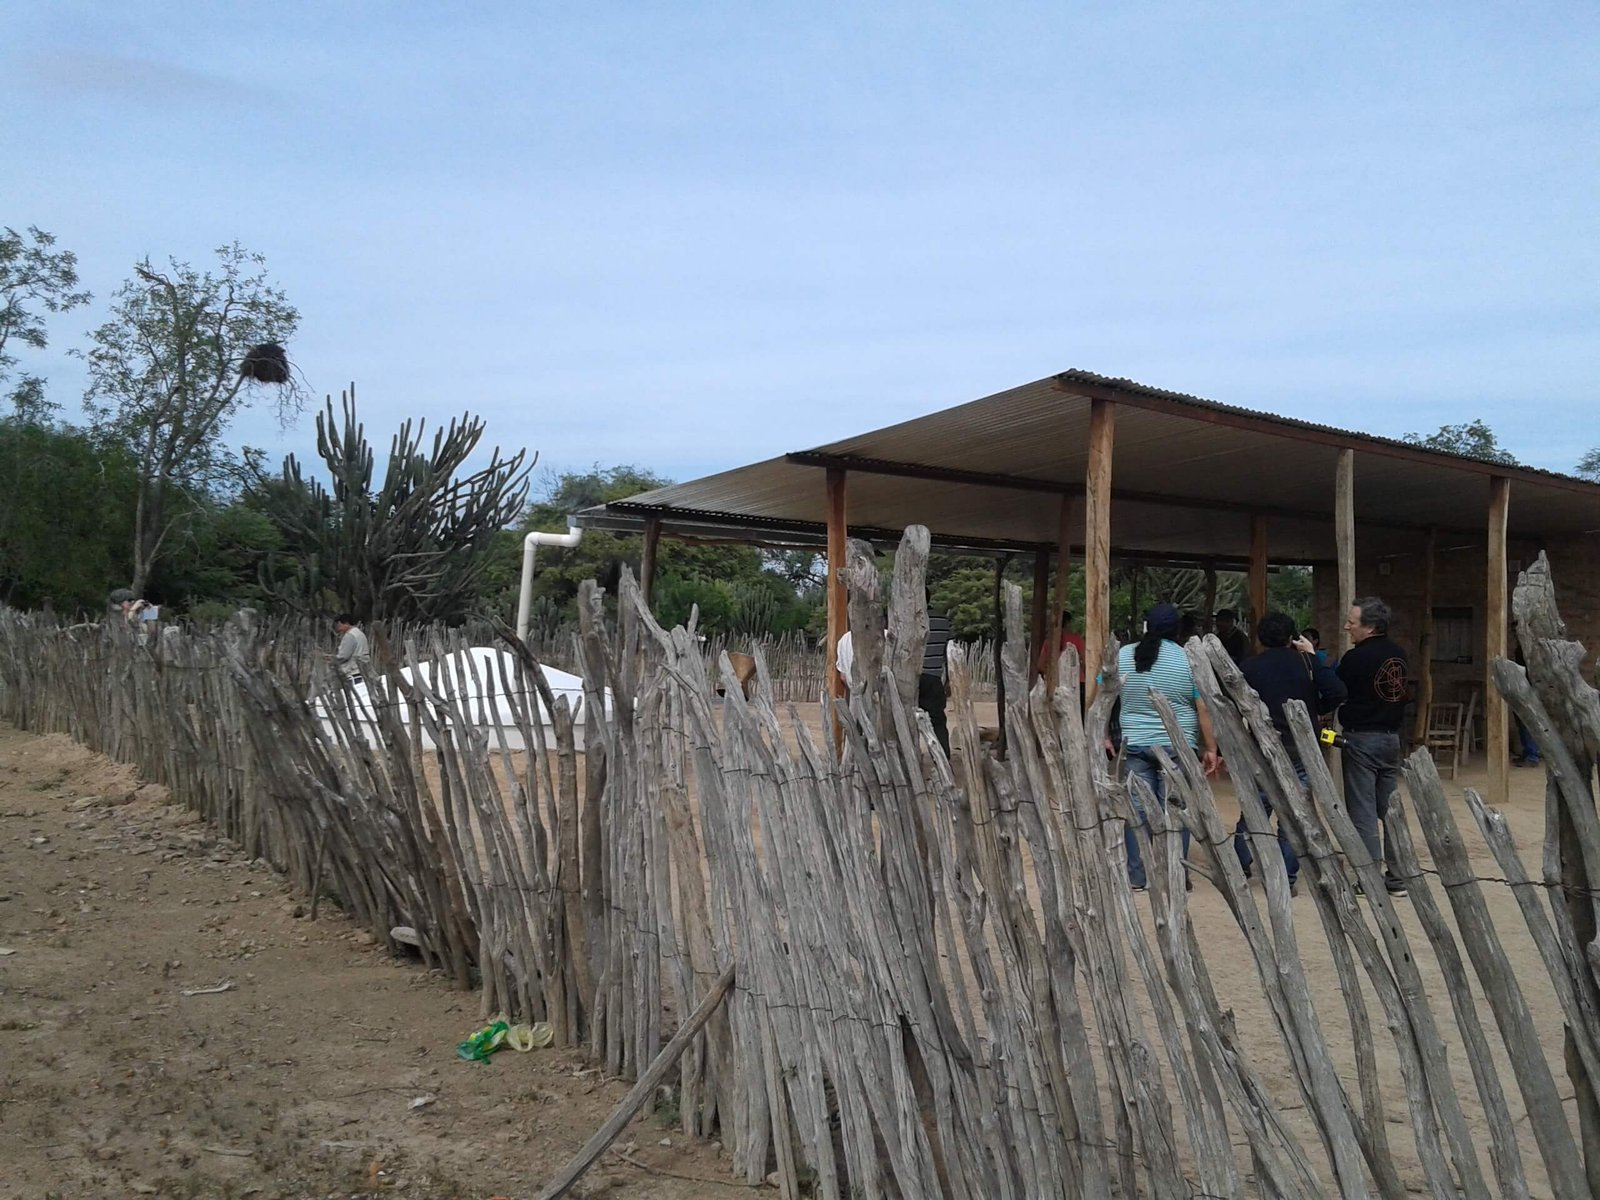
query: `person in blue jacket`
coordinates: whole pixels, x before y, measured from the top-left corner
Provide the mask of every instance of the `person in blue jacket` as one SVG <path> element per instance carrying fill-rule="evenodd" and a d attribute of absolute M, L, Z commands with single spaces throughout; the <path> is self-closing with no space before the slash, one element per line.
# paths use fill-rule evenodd
<path fill-rule="evenodd" d="M 1165 808 L 1168 794 L 1157 748 L 1174 758 L 1172 742 L 1154 698 L 1163 694 L 1172 707 L 1184 740 L 1199 754 L 1206 775 L 1214 775 L 1220 763 L 1210 717 L 1196 688 L 1188 659 L 1176 640 L 1181 626 L 1181 614 L 1172 604 L 1153 605 L 1146 613 L 1144 633 L 1137 643 L 1120 647 L 1117 668 L 1122 679 L 1119 712 L 1127 775 L 1141 779 L 1158 806 Z M 1130 885 L 1134 891 L 1145 891 L 1147 876 L 1135 831 L 1131 827 L 1124 832 Z M 1143 824 L 1149 826 L 1141 791 L 1129 788 L 1130 801 Z M 1181 835 L 1182 852 L 1186 859 L 1191 835 L 1185 825 Z"/>

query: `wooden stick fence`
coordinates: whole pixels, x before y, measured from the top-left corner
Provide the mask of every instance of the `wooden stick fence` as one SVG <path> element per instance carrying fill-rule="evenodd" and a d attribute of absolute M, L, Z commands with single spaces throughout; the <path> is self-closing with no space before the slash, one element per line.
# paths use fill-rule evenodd
<path fill-rule="evenodd" d="M 1515 607 L 1528 670 L 1497 662 L 1495 680 L 1550 762 L 1547 834 L 1538 871 L 1525 867 L 1505 820 L 1472 792 L 1452 803 L 1425 753 L 1412 756 L 1386 825 L 1411 893 L 1393 898 L 1348 815 L 1304 711 L 1291 705 L 1294 756 L 1218 642 L 1192 642 L 1187 651 L 1229 765 L 1264 891 L 1245 878 L 1211 783 L 1179 735 L 1163 764 L 1172 801 L 1165 809 L 1101 750 L 1121 685 L 1109 654 L 1102 689 L 1084 713 L 1075 686 L 1031 685 L 1021 592 L 1006 592 L 1004 759 L 980 739 L 972 653 L 950 655 L 948 759 L 915 702 L 926 620 L 918 605 L 929 540 L 914 527 L 899 550 L 895 596 L 912 598 L 886 613 L 869 547 L 852 545 L 849 570 L 858 684 L 815 735 L 776 681 L 772 652 L 758 643 L 755 693 L 747 700 L 725 652 L 708 673 L 705 644 L 686 629 L 660 629 L 625 575 L 613 627 L 591 582 L 567 654 L 586 679 L 581 713 L 548 689 L 533 648 L 507 639 L 505 656 L 474 660 L 461 633 L 400 630 L 376 643 L 386 667 L 363 694 L 339 685 L 291 629 L 242 624 L 201 636 L 174 630 L 143 646 L 123 627 L 65 629 L 0 612 L 0 715 L 26 729 L 63 732 L 138 769 L 308 891 L 319 888 L 382 938 L 405 925 L 422 956 L 481 993 L 484 1011 L 547 1021 L 616 1076 L 639 1079 L 669 1044 L 683 1130 L 724 1141 L 735 1174 L 753 1183 L 772 1175 L 784 1197 L 1384 1197 L 1600 1195 L 1600 945 L 1600 823 L 1594 800 L 1600 697 L 1577 673 L 1582 650 L 1564 638 L 1543 558 L 1519 581 Z M 1185 882 L 1191 872 L 1218 888 L 1254 984 L 1228 969 Z M 1267 805 L 1300 853 L 1307 896 L 1294 902 Z M 490 690 L 512 699 L 510 723 L 476 725 L 472 697 Z M 1131 828 L 1148 864 L 1149 891 L 1132 893 L 1122 847 Z M 1534 1013 L 1552 1007 L 1565 1027 L 1561 1061 L 1552 1063 Z M 1532 944 L 1544 975 L 1513 966 L 1513 948 Z M 1475 872 L 1466 827 L 1501 873 Z M 676 1020 L 698 1010 L 704 1027 L 672 1041 Z M 1265 1015 L 1247 1030 L 1236 1019 L 1246 999 Z M 1070 648 L 1058 678 L 1079 678 Z"/>

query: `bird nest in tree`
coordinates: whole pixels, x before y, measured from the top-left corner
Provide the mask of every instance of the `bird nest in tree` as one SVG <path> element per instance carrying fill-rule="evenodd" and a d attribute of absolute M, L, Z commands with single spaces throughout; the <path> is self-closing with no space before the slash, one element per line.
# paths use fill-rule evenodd
<path fill-rule="evenodd" d="M 253 381 L 272 384 L 288 383 L 290 376 L 289 362 L 284 348 L 276 343 L 270 342 L 253 347 L 244 357 L 240 370 L 242 376 Z"/>

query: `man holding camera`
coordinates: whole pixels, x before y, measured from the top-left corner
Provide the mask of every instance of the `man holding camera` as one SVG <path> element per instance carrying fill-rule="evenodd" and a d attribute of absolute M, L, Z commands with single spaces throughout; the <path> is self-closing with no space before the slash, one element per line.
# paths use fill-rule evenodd
<path fill-rule="evenodd" d="M 1365 597 L 1351 604 L 1344 626 L 1355 645 L 1339 661 L 1337 672 L 1350 696 L 1338 711 L 1346 743 L 1342 757 L 1345 806 L 1373 861 L 1385 864 L 1385 883 L 1390 894 L 1404 894 L 1408 888 L 1396 869 L 1393 847 L 1382 834 L 1381 826 L 1399 782 L 1400 731 L 1407 699 L 1408 664 L 1403 649 L 1387 636 L 1392 610 L 1378 597 Z"/>

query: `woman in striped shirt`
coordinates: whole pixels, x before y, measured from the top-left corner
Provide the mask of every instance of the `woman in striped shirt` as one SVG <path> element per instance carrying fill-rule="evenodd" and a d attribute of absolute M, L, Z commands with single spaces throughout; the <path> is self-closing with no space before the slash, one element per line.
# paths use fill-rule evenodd
<path fill-rule="evenodd" d="M 1200 751 L 1206 775 L 1214 774 L 1220 764 L 1209 716 L 1198 694 L 1187 657 L 1176 640 L 1181 624 L 1181 613 L 1171 604 L 1159 604 L 1146 611 L 1144 636 L 1137 643 L 1121 647 L 1117 666 L 1122 679 L 1120 718 L 1128 779 L 1139 778 L 1163 808 L 1166 803 L 1166 785 L 1154 748 L 1162 747 L 1175 759 L 1172 743 L 1153 697 L 1163 694 L 1171 704 L 1180 730 L 1189 746 Z M 1134 829 L 1125 832 L 1130 883 L 1136 892 L 1146 887 L 1146 873 Z M 1145 820 L 1142 790 L 1129 786 L 1130 799 L 1141 820 Z M 1183 852 L 1186 859 L 1190 838 L 1187 828 L 1182 833 Z"/>

